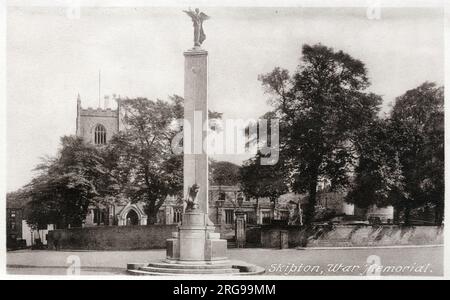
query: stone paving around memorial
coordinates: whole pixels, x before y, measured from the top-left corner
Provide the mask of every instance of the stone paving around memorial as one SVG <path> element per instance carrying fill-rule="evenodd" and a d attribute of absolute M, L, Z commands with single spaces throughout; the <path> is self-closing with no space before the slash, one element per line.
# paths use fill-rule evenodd
<path fill-rule="evenodd" d="M 266 268 L 266 275 L 296 276 L 339 275 L 364 276 L 367 271 L 372 275 L 435 276 L 443 276 L 443 246 L 425 247 L 347 249 L 325 249 L 321 250 L 313 249 L 300 250 L 292 249 L 279 250 L 275 249 L 228 249 L 227 254 L 231 260 L 242 260 Z M 143 262 L 165 258 L 165 250 L 131 251 L 41 251 L 21 250 L 7 253 L 7 270 L 8 274 L 35 275 L 66 275 L 72 262 L 79 259 L 81 266 L 80 275 L 125 275 L 126 264 L 130 262 Z"/>

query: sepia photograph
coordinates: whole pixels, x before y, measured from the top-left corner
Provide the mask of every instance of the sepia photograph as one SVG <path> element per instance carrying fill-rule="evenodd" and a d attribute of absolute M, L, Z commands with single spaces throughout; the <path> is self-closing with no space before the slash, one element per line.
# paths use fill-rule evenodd
<path fill-rule="evenodd" d="M 343 278 L 350 279 L 445 278 L 444 235 L 445 211 L 444 108 L 448 21 L 448 2 L 402 1 L 390 6 L 384 1 L 335 1 L 320 5 L 304 1 L 238 4 L 172 1 L 170 5 L 149 1 L 73 1 L 51 2 L 6 1 L 3 7 L 5 73 L 3 110 L 4 122 L 2 178 L 2 201 L 6 208 L 4 239 L 6 277 L 25 279 L 32 275 L 55 279 L 66 277 L 134 279 L 138 276 L 172 279 L 232 279 L 236 278 L 267 279 Z M 275 286 L 255 284 L 237 293 L 275 294 Z M 173 294 L 208 294 L 207 289 L 191 290 L 187 284 L 173 289 Z"/>

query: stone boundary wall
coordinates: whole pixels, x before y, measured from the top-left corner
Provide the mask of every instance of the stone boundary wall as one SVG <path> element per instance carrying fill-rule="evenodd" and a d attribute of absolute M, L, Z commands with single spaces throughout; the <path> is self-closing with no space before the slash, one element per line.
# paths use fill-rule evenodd
<path fill-rule="evenodd" d="M 443 244 L 444 234 L 444 228 L 436 226 L 413 226 L 383 225 L 378 226 L 362 225 L 335 225 L 331 227 L 325 226 L 317 226 L 308 230 L 299 227 L 273 228 L 261 228 L 261 239 L 262 247 L 267 248 L 280 248 L 280 232 L 287 229 L 288 235 L 289 247 L 350 247 L 373 246 L 389 246 L 412 245 L 439 245 Z"/>
<path fill-rule="evenodd" d="M 246 242 L 254 246 L 260 247 L 261 245 L 261 227 L 259 226 L 247 226 L 246 231 Z"/>
<path fill-rule="evenodd" d="M 171 238 L 171 233 L 177 231 L 177 224 L 171 225 L 129 226 L 112 226 L 90 227 L 54 230 L 50 231 L 47 236 L 48 248 L 54 250 L 64 249 L 65 250 L 126 250 L 149 249 L 159 249 L 166 248 L 166 239 Z"/>
<path fill-rule="evenodd" d="M 435 226 L 412 226 L 408 227 L 395 225 L 369 226 L 365 225 L 336 225 L 331 228 L 326 226 L 316 226 L 312 229 L 307 230 L 299 226 L 278 228 L 269 226 L 251 228 L 247 233 L 247 243 L 266 248 L 280 248 L 281 231 L 288 231 L 288 241 L 289 247 L 343 247 L 376 246 L 421 245 L 436 245 L 443 244 L 444 228 Z M 92 227 L 52 230 L 47 234 L 48 248 L 55 250 L 127 250 L 150 249 L 165 249 L 167 239 L 171 237 L 171 233 L 177 231 L 177 224 L 172 225 L 130 226 L 114 226 Z"/>

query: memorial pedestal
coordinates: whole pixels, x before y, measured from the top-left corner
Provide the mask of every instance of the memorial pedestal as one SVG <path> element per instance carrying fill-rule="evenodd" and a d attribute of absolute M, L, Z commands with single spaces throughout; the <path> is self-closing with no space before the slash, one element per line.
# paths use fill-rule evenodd
<path fill-rule="evenodd" d="M 206 214 L 199 211 L 187 211 L 183 216 L 183 221 L 177 232 L 172 232 L 172 238 L 167 240 L 166 259 L 159 261 L 145 264 L 133 263 L 128 264 L 127 269 L 128 273 L 135 275 L 186 275 L 184 274 L 197 275 L 205 274 L 212 275 L 255 275 L 264 273 L 264 268 L 238 261 L 231 261 L 227 259 L 226 254 L 227 244 L 226 240 L 220 238 L 220 234 L 214 232 L 214 227 L 207 224 L 209 220 Z"/>
<path fill-rule="evenodd" d="M 173 233 L 172 238 L 167 240 L 167 244 L 166 255 L 168 260 L 174 261 L 178 260 L 186 262 L 206 262 L 226 260 L 226 254 L 227 244 L 226 240 L 220 239 L 220 234 L 214 232 L 214 227 L 208 225 L 208 217 L 203 213 L 199 211 L 191 211 L 183 214 L 183 221 L 177 232 Z"/>

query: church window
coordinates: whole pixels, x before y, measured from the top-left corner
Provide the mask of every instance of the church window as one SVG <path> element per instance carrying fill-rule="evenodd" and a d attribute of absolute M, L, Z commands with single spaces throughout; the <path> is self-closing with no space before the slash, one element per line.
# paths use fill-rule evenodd
<path fill-rule="evenodd" d="M 233 224 L 234 222 L 234 211 L 232 210 L 225 210 L 225 223 L 228 224 Z"/>
<path fill-rule="evenodd" d="M 104 224 L 105 218 L 104 210 L 97 208 L 93 210 L 93 220 L 94 224 L 99 225 L 100 225 Z"/>
<path fill-rule="evenodd" d="M 173 221 L 174 223 L 178 223 L 182 221 L 182 208 L 177 208 L 175 209 L 174 210 Z"/>
<path fill-rule="evenodd" d="M 281 211 L 279 212 L 280 220 L 288 220 L 289 218 L 289 212 L 287 211 Z"/>
<path fill-rule="evenodd" d="M 106 130 L 104 126 L 100 124 L 95 127 L 94 142 L 97 145 L 101 145 L 106 144 Z"/>
<path fill-rule="evenodd" d="M 270 211 L 263 211 L 261 212 L 262 216 L 262 224 L 270 224 L 271 222 L 271 220 Z"/>
<path fill-rule="evenodd" d="M 226 194 L 224 192 L 220 192 L 219 195 L 219 196 L 218 200 L 223 201 L 225 201 L 226 197 Z"/>

